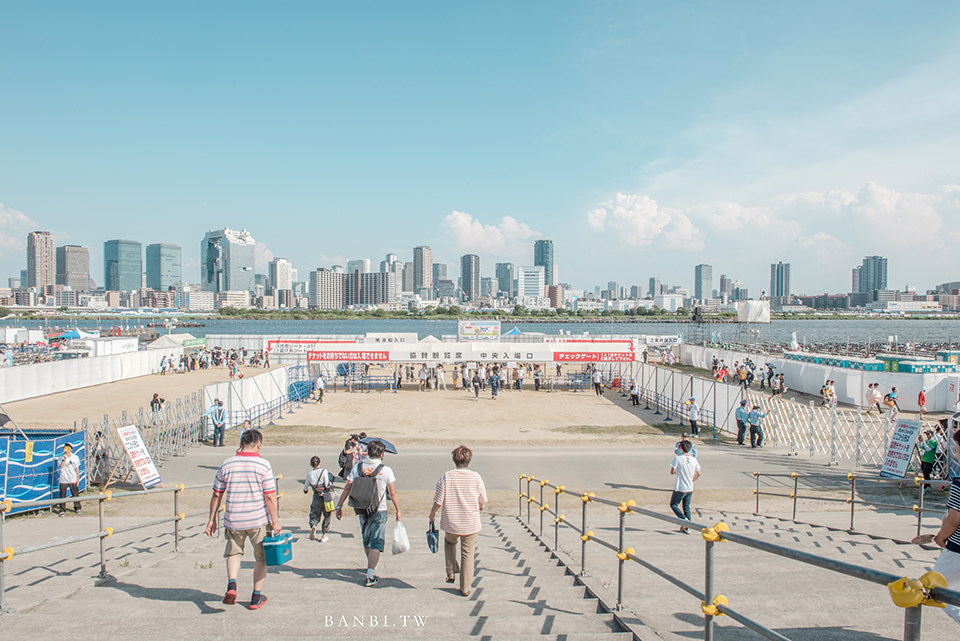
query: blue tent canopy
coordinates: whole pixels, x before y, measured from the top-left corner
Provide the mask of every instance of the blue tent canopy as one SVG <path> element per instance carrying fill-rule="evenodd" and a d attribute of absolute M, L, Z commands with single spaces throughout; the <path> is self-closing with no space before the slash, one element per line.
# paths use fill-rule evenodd
<path fill-rule="evenodd" d="M 515 325 L 515 327 L 502 335 L 507 336 L 511 336 L 520 335 L 524 332 L 521 332 Z"/>

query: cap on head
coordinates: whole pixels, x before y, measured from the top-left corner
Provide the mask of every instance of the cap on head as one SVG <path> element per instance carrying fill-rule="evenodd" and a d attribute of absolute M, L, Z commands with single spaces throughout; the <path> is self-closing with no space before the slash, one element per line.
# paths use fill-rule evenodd
<path fill-rule="evenodd" d="M 741 400 L 740 405 L 742 406 L 746 406 L 747 402 L 746 400 Z"/>

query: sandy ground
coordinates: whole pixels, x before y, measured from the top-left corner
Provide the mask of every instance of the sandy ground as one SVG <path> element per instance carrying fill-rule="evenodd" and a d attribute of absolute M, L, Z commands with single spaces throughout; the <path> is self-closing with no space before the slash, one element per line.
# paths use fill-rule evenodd
<path fill-rule="evenodd" d="M 4 404 L 4 408 L 17 424 L 22 428 L 57 427 L 70 426 L 84 418 L 100 421 L 105 413 L 117 417 L 124 411 L 135 413 L 140 407 L 147 407 L 154 393 L 158 393 L 169 402 L 197 392 L 206 385 L 229 380 L 229 369 L 220 367 L 180 374 L 144 376 L 108 384 L 100 385 Z M 245 375 L 252 375 L 266 371 L 259 368 L 244 368 Z"/>

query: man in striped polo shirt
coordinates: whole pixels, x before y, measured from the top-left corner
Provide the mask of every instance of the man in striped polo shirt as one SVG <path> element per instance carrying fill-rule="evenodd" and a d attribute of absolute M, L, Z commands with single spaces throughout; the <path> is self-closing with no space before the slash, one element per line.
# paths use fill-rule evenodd
<path fill-rule="evenodd" d="M 270 463 L 259 455 L 263 437 L 259 430 L 251 429 L 242 434 L 240 450 L 221 464 L 214 481 L 206 534 L 212 537 L 216 530 L 216 516 L 222 501 L 225 505 L 224 518 L 225 553 L 228 578 L 228 586 L 223 602 L 227 604 L 235 604 L 237 596 L 237 580 L 246 539 L 250 541 L 255 556 L 253 593 L 248 607 L 252 610 L 259 609 L 268 599 L 261 591 L 267 572 L 263 543 L 269 523 L 275 536 L 281 531 L 277 506 L 276 484 Z"/>

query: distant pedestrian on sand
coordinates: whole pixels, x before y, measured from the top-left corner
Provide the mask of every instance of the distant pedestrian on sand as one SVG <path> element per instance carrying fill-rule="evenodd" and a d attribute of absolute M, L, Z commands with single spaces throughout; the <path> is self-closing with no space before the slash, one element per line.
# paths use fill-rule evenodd
<path fill-rule="evenodd" d="M 492 374 L 490 376 L 489 380 L 489 384 L 491 391 L 491 396 L 492 400 L 497 400 L 499 390 L 501 382 L 501 378 L 497 372 L 497 370 L 493 370 Z"/>
<path fill-rule="evenodd" d="M 690 455 L 692 443 L 686 440 L 682 440 L 678 445 L 682 453 L 676 456 L 671 465 L 670 474 L 677 476 L 674 490 L 671 495 L 670 506 L 677 518 L 692 521 L 690 507 L 695 481 L 701 476 L 701 468 L 697 459 Z M 687 527 L 680 527 L 679 531 L 686 534 L 690 532 Z"/>
<path fill-rule="evenodd" d="M 480 378 L 479 371 L 473 375 L 472 384 L 473 390 L 475 394 L 475 400 L 478 400 L 481 387 L 482 383 L 482 379 Z"/>
<path fill-rule="evenodd" d="M 252 429 L 244 433 L 239 452 L 222 463 L 215 477 L 210 505 L 208 522 L 205 532 L 211 538 L 217 530 L 217 515 L 222 502 L 225 506 L 223 521 L 226 543 L 225 556 L 229 583 L 222 603 L 235 604 L 237 597 L 237 582 L 246 540 L 250 542 L 254 552 L 253 591 L 248 609 L 257 610 L 266 603 L 267 597 L 261 592 L 267 573 L 263 543 L 269 525 L 275 536 L 281 531 L 277 507 L 276 483 L 270 462 L 260 456 L 262 437 L 261 431 Z"/>
<path fill-rule="evenodd" d="M 688 418 L 691 428 L 691 434 L 698 437 L 699 433 L 698 419 L 699 421 L 700 408 L 694 397 L 690 397 L 687 402 L 688 408 Z"/>
<path fill-rule="evenodd" d="M 603 396 L 603 377 L 602 373 L 599 369 L 595 367 L 591 375 L 593 384 L 595 391 L 596 396 Z"/>
<path fill-rule="evenodd" d="M 919 417 L 921 420 L 926 412 L 926 388 L 922 387 L 918 395 Z"/>
<path fill-rule="evenodd" d="M 79 476 L 80 460 L 72 451 L 72 445 L 64 443 L 61 457 L 58 462 L 58 470 L 59 498 L 67 498 L 68 493 L 75 498 L 79 495 Z M 73 506 L 75 513 L 80 514 L 82 510 L 81 502 L 74 502 Z M 66 510 L 66 503 L 59 504 L 59 515 L 63 516 Z"/>

